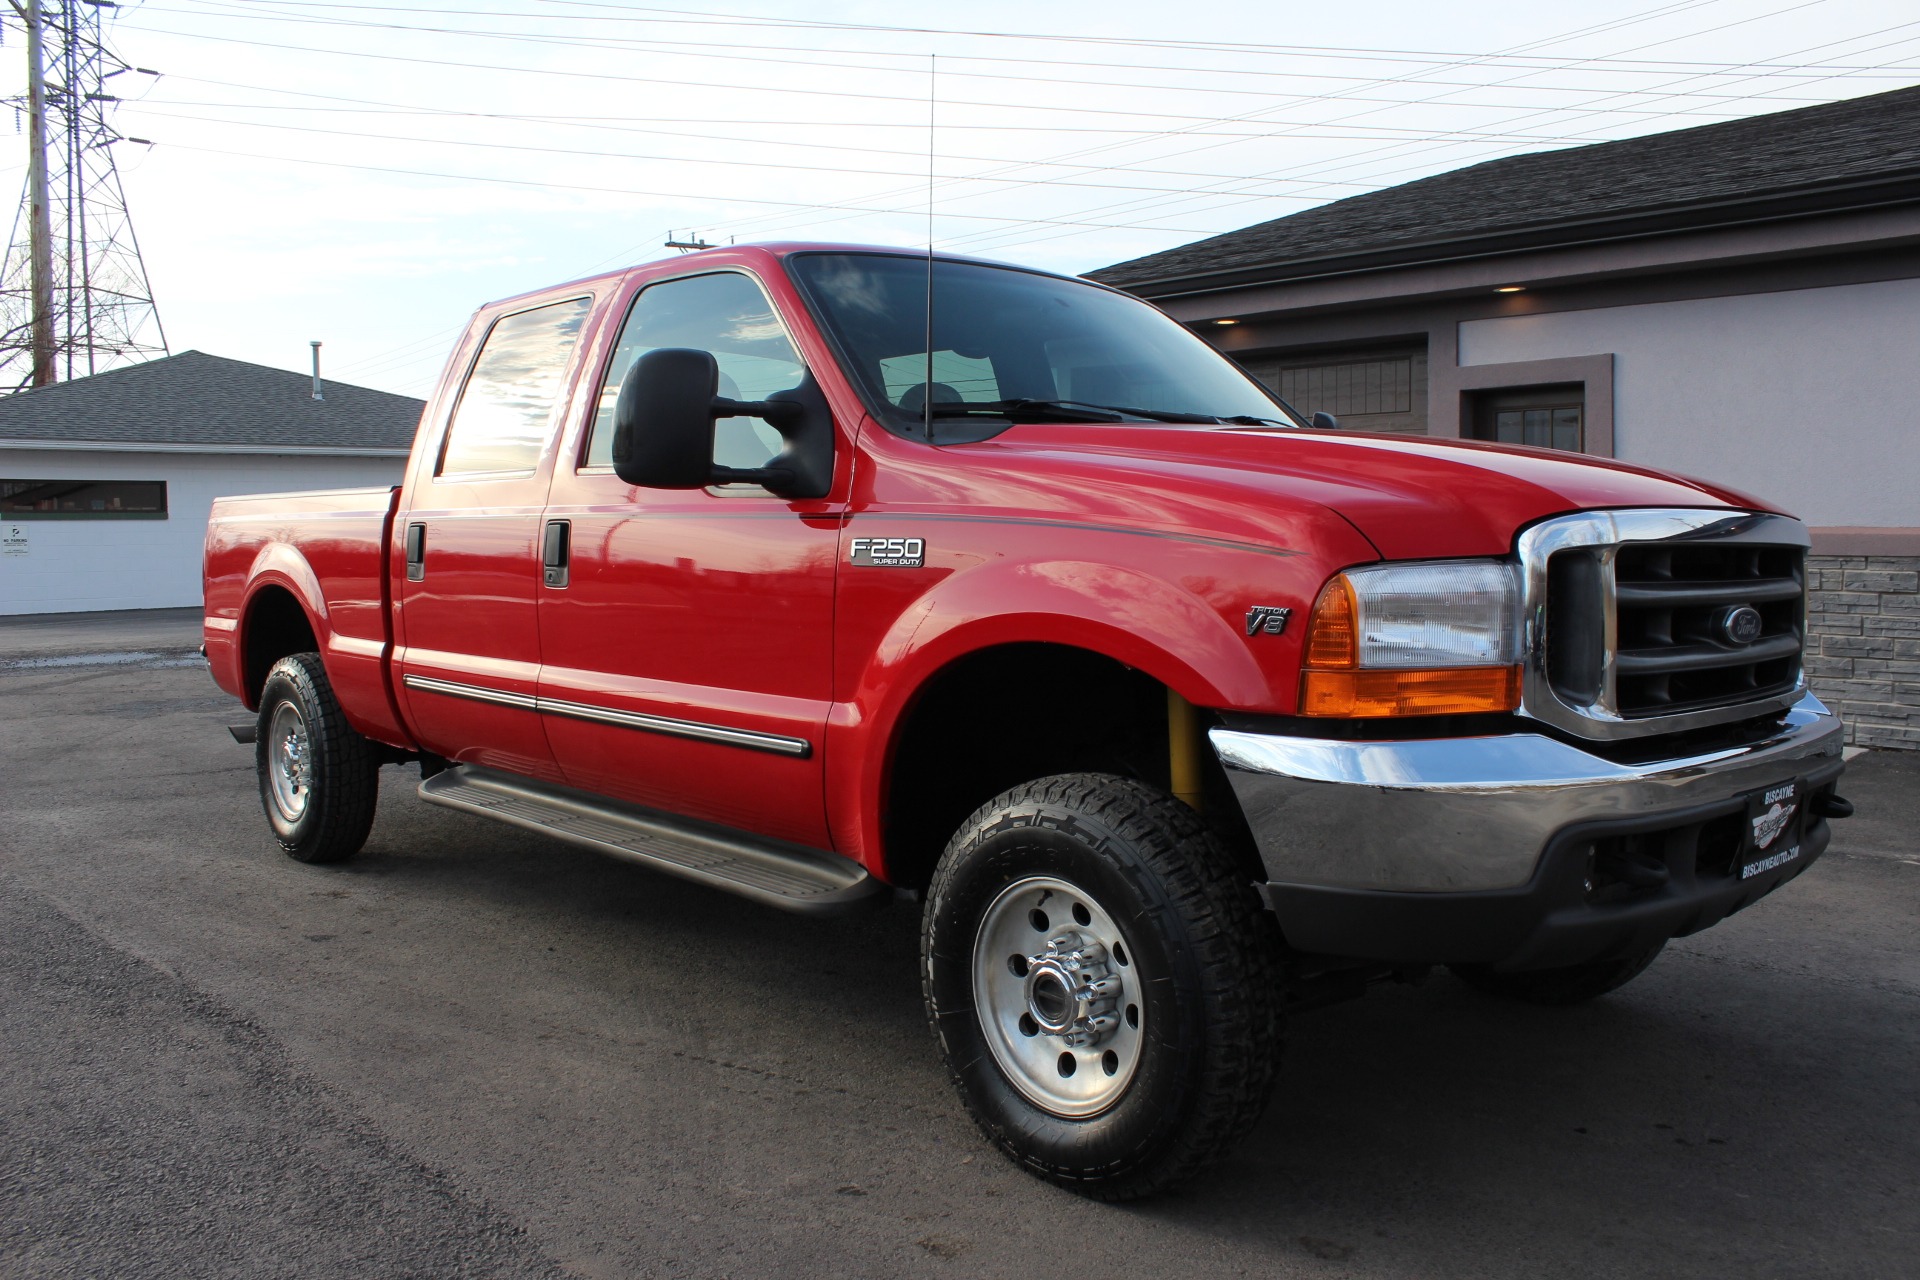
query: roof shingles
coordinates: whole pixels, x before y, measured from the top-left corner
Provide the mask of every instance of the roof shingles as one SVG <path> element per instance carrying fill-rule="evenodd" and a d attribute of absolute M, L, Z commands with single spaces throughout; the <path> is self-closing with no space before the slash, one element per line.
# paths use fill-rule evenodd
<path fill-rule="evenodd" d="M 323 379 L 323 400 L 312 399 L 310 378 L 288 371 L 192 351 L 0 397 L 0 441 L 195 447 L 217 452 L 220 448 L 406 452 L 425 404 L 418 399 Z"/>
<path fill-rule="evenodd" d="M 1337 257 L 1383 252 L 1510 232 L 1709 205 L 1920 172 L 1920 86 L 1870 96 L 1635 138 L 1498 159 L 1346 199 L 1091 272 L 1088 277 L 1122 287 Z"/>

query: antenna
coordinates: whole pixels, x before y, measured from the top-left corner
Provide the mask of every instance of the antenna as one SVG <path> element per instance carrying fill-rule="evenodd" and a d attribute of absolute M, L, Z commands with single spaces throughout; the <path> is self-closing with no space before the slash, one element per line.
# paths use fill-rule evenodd
<path fill-rule="evenodd" d="M 929 53 L 927 236 L 925 299 L 925 372 L 923 390 L 923 432 L 927 443 L 933 444 L 934 233 L 935 141 L 935 109 L 937 98 L 937 54 Z"/>
<path fill-rule="evenodd" d="M 708 249 L 714 246 L 702 240 L 696 232 L 690 232 L 687 240 L 676 240 L 670 230 L 668 238 L 664 243 L 664 247 L 675 249 L 683 253 Z"/>

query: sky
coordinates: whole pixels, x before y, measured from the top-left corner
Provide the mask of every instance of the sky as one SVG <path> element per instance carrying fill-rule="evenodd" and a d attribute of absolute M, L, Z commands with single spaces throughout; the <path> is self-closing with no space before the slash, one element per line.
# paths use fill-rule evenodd
<path fill-rule="evenodd" d="M 675 253 L 665 242 L 787 239 L 926 245 L 946 250 L 1076 273 L 1478 161 L 1743 117 L 1920 84 L 1920 14 L 1908 0 L 1624 0 L 1349 4 L 1249 2 L 1050 4 L 739 0 L 681 9 L 604 0 L 124 0 L 107 26 L 108 47 L 135 70 L 112 78 L 114 152 L 169 346 L 305 371 L 311 340 L 323 340 L 326 377 L 425 397 L 466 317 L 488 300 Z M 0 50 L 0 95 L 21 93 L 26 64 L 18 19 L 9 18 Z M 0 140 L 0 183 L 21 189 L 26 139 Z"/>

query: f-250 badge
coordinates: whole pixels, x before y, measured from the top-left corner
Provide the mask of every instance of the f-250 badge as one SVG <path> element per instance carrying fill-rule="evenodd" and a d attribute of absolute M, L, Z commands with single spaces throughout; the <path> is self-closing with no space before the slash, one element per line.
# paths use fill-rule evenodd
<path fill-rule="evenodd" d="M 1245 623 L 1247 636 L 1252 637 L 1259 634 L 1278 635 L 1283 634 L 1292 610 L 1286 607 L 1254 606 L 1248 609 Z"/>
<path fill-rule="evenodd" d="M 857 566 L 886 567 L 923 567 L 925 559 L 926 543 L 922 537 L 857 537 L 850 540 L 850 564 Z"/>

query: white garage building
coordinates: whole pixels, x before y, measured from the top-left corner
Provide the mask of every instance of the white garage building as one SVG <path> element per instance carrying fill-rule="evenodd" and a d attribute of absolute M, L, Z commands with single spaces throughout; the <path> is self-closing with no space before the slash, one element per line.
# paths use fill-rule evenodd
<path fill-rule="evenodd" d="M 311 380 L 299 374 L 193 351 L 0 398 L 0 615 L 191 606 L 201 603 L 201 550 L 212 500 L 226 494 L 399 484 L 423 401 L 328 380 L 315 400 Z"/>

